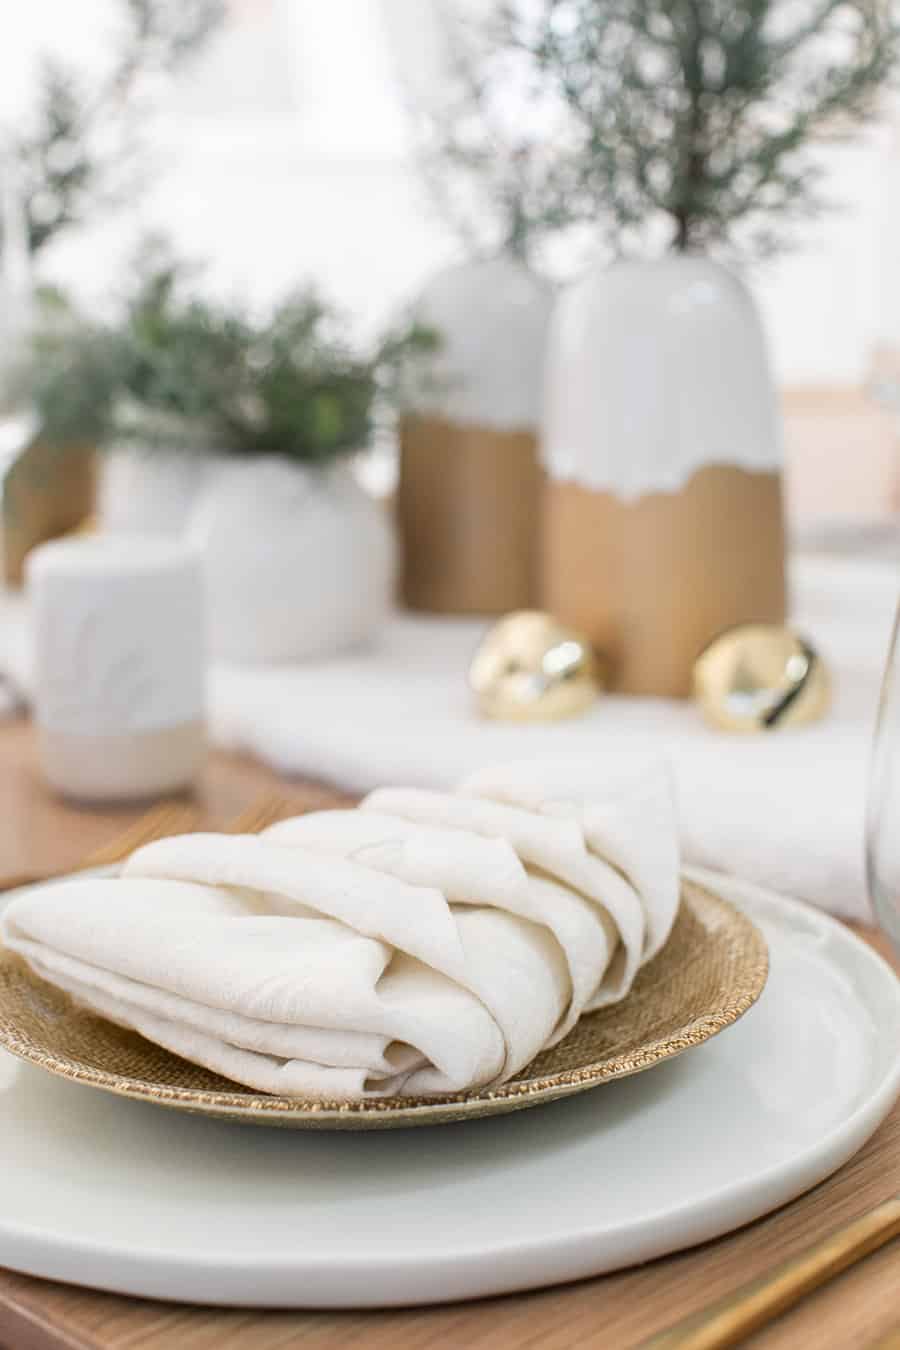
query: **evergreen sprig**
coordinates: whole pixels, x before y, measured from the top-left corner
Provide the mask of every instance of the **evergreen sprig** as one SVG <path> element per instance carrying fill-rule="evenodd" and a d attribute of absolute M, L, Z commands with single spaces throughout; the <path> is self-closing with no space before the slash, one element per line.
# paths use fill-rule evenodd
<path fill-rule="evenodd" d="M 214 451 L 244 455 L 276 453 L 307 463 L 323 463 L 368 444 L 378 410 L 396 401 L 401 383 L 413 377 L 419 358 L 434 348 L 436 338 L 417 325 L 393 330 L 364 349 L 350 341 L 342 315 L 310 289 L 289 295 L 267 320 L 258 319 L 241 307 L 215 303 L 189 291 L 191 269 L 154 253 L 140 267 L 138 282 L 119 324 L 85 320 L 57 297 L 45 302 L 30 356 L 14 377 L 16 396 L 35 407 L 42 441 L 57 446 L 134 443 L 151 450 Z"/>
<path fill-rule="evenodd" d="M 664 224 L 671 247 L 680 250 L 708 249 L 727 244 L 744 252 L 771 253 L 787 242 L 791 223 L 824 207 L 822 172 L 810 150 L 813 140 L 846 136 L 874 113 L 876 95 L 895 69 L 899 32 L 886 0 L 527 0 L 507 0 L 496 19 L 467 44 L 464 60 L 471 95 L 432 117 L 431 163 L 434 175 L 449 184 L 454 174 L 474 179 L 493 212 L 519 216 L 534 239 L 561 225 L 589 221 L 604 227 L 620 251 L 656 236 Z M 491 140 L 486 109 L 511 69 L 517 73 L 520 106 L 541 113 L 545 149 L 536 130 L 527 151 L 543 200 L 537 210 L 528 191 L 514 185 L 512 210 L 484 160 L 465 146 Z"/>
<path fill-rule="evenodd" d="M 561 125 L 548 83 L 516 44 L 506 40 L 505 26 L 466 24 L 444 8 L 441 27 L 448 68 L 438 98 L 426 104 L 414 101 L 410 110 L 418 137 L 420 167 L 442 217 L 454 225 L 472 252 L 504 251 L 528 263 L 540 238 L 563 228 L 571 221 L 573 155 L 560 152 L 567 129 Z"/>
<path fill-rule="evenodd" d="M 33 115 L 22 119 L 22 128 L 0 147 L 4 156 L 12 156 L 22 201 L 29 250 L 35 255 L 63 230 L 131 200 L 141 184 L 144 158 L 140 132 L 146 106 L 140 90 L 148 77 L 177 70 L 209 37 L 224 17 L 224 0 L 120 0 L 119 23 L 110 69 L 102 79 L 89 79 L 60 59 L 45 59 L 40 66 Z"/>

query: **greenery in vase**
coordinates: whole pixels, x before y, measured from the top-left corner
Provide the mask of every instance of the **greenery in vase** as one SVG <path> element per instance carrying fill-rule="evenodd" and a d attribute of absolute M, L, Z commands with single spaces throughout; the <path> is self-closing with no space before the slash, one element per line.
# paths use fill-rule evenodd
<path fill-rule="evenodd" d="M 572 224 L 571 155 L 561 152 L 561 128 L 551 106 L 545 81 L 542 86 L 518 49 L 506 41 L 506 20 L 489 24 L 466 22 L 453 4 L 437 8 L 447 65 L 437 98 L 425 102 L 414 100 L 410 109 L 419 146 L 419 164 L 441 217 L 453 225 L 472 253 L 505 252 L 529 264 L 542 239 Z"/>
<path fill-rule="evenodd" d="M 420 361 L 438 342 L 431 332 L 415 324 L 390 332 L 364 348 L 351 341 L 341 315 L 311 290 L 298 291 L 281 302 L 266 320 L 238 306 L 219 304 L 191 292 L 191 269 L 153 250 L 145 256 L 120 322 L 87 321 L 54 295 L 45 296 L 31 354 L 16 375 L 16 396 L 34 406 L 42 441 L 55 446 L 123 444 L 248 455 L 275 453 L 308 463 L 321 463 L 369 444 L 380 409 L 396 405 L 408 383 L 420 377 Z"/>
<path fill-rule="evenodd" d="M 225 16 L 224 0 L 119 0 L 117 23 L 112 34 L 114 54 L 105 77 L 89 79 L 61 60 L 46 58 L 39 72 L 33 115 L 0 143 L 0 173 L 9 162 L 15 175 L 16 193 L 20 194 L 29 251 L 35 255 L 63 230 L 132 200 L 142 181 L 144 158 L 140 132 L 148 106 L 147 90 L 159 75 L 177 70 L 207 39 Z"/>
<path fill-rule="evenodd" d="M 602 225 L 619 251 L 663 235 L 675 250 L 711 249 L 723 245 L 744 253 L 769 253 L 789 242 L 791 222 L 826 206 L 821 170 L 810 150 L 814 141 L 845 136 L 872 114 L 876 95 L 895 69 L 899 33 L 886 0 L 522 0 L 514 0 L 458 47 L 456 95 L 426 117 L 426 160 L 447 195 L 466 200 L 460 182 L 485 213 L 518 222 L 518 236 L 533 243 L 551 231 L 578 224 Z M 520 121 L 507 114 L 505 139 L 498 134 L 494 108 L 514 99 Z M 499 152 L 510 162 L 504 178 L 491 162 Z"/>

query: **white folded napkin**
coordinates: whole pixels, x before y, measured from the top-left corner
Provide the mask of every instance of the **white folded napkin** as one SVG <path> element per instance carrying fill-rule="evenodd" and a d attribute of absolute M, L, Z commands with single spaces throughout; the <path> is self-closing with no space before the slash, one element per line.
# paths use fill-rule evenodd
<path fill-rule="evenodd" d="M 401 789 L 377 791 L 356 810 L 314 813 L 279 824 L 260 836 L 193 835 L 158 841 L 133 854 L 118 880 L 81 879 L 35 889 L 10 903 L 0 927 L 4 943 L 79 1002 L 181 1055 L 260 1091 L 324 1100 L 449 1093 L 503 1082 L 568 1032 L 582 1013 L 626 996 L 639 967 L 666 942 L 678 906 L 678 862 L 674 813 L 666 776 L 657 768 L 638 783 L 591 786 L 578 798 L 536 792 L 533 777 L 517 789 L 516 774 L 497 771 L 498 792 L 443 794 Z"/>

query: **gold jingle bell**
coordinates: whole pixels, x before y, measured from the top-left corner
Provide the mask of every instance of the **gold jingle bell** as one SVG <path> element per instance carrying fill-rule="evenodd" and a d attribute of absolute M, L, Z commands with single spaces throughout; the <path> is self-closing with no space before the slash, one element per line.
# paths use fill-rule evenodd
<path fill-rule="evenodd" d="M 491 718 L 524 722 L 548 721 L 573 716 L 583 712 L 595 701 L 602 689 L 595 658 L 590 642 L 581 634 L 560 624 L 549 614 L 538 611 L 518 611 L 507 615 L 492 626 L 482 641 L 471 664 L 469 678 L 481 712 Z"/>
<path fill-rule="evenodd" d="M 763 732 L 812 722 L 824 716 L 830 702 L 830 682 L 826 666 L 812 646 L 788 628 L 778 625 L 746 624 L 727 630 L 711 642 L 696 660 L 693 670 L 694 695 L 707 721 L 720 729 L 737 732 Z"/>

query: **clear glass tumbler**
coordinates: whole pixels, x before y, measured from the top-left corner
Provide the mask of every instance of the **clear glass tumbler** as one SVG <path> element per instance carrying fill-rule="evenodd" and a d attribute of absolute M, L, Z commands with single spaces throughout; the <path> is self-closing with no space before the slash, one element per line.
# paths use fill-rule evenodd
<path fill-rule="evenodd" d="M 880 925 L 889 937 L 896 950 L 900 953 L 900 611 L 898 609 L 885 672 L 872 756 L 867 813 L 866 854 L 869 893 Z"/>

